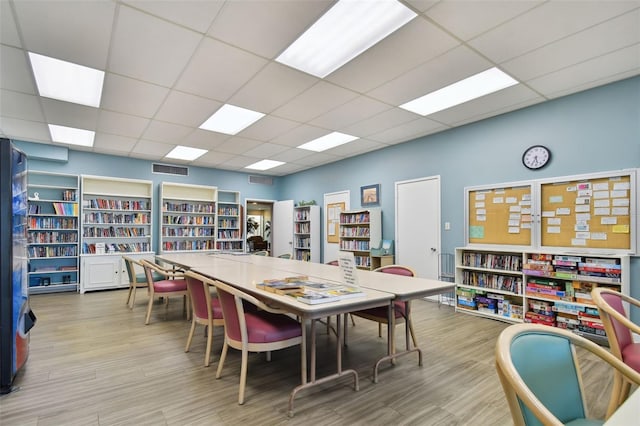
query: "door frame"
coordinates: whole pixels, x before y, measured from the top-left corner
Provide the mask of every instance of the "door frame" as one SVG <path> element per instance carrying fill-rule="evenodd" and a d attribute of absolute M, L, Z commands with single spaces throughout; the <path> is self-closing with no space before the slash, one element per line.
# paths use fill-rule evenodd
<path fill-rule="evenodd" d="M 271 214 L 270 214 L 272 225 L 273 223 L 273 205 L 277 200 L 264 199 L 250 198 L 246 198 L 244 201 L 244 214 L 242 219 L 243 221 L 242 225 L 243 233 L 243 238 L 244 242 L 245 252 L 248 252 L 249 248 L 247 242 L 247 228 L 246 224 L 248 216 L 248 205 L 254 203 L 261 204 L 270 205 L 270 210 Z"/>

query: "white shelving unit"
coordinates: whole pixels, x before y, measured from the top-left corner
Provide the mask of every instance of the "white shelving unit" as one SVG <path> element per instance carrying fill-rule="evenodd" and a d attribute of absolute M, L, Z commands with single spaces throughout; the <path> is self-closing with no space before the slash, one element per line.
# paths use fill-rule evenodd
<path fill-rule="evenodd" d="M 316 205 L 310 205 L 308 206 L 302 206 L 294 207 L 294 226 L 293 259 L 320 263 L 320 207 Z"/>
<path fill-rule="evenodd" d="M 628 295 L 630 291 L 629 256 L 593 253 L 570 253 L 558 251 L 522 251 L 468 247 L 455 249 L 456 311 L 511 322 L 533 322 L 566 328 L 600 343 L 606 343 L 606 337 L 596 307 L 591 301 L 590 292 L 595 286 L 607 286 Z"/>
<path fill-rule="evenodd" d="M 371 247 L 375 247 L 380 243 L 382 236 L 381 208 L 372 208 L 366 209 L 340 212 L 340 219 L 339 233 L 340 241 L 340 250 L 353 252 L 355 260 L 356 266 L 361 269 L 371 269 L 373 265 L 371 257 Z"/>
<path fill-rule="evenodd" d="M 80 292 L 125 287 L 129 285 L 125 266 L 121 256 L 125 254 L 134 258 L 153 257 L 153 185 L 152 181 L 82 175 L 81 180 L 82 205 L 81 212 L 82 223 L 81 227 L 82 241 Z"/>
<path fill-rule="evenodd" d="M 160 189 L 161 207 L 160 252 L 184 252 L 211 251 L 215 249 L 216 227 L 216 207 L 217 187 L 163 182 Z"/>
<path fill-rule="evenodd" d="M 218 193 L 217 216 L 217 230 L 216 249 L 222 251 L 244 251 L 244 243 L 242 227 L 242 212 L 240 202 L 240 192 L 219 190 Z"/>
<path fill-rule="evenodd" d="M 79 279 L 79 263 L 78 200 L 79 180 L 78 175 L 63 174 L 37 171 L 28 171 L 28 226 L 27 239 L 29 292 L 33 294 L 66 291 L 77 291 Z"/>

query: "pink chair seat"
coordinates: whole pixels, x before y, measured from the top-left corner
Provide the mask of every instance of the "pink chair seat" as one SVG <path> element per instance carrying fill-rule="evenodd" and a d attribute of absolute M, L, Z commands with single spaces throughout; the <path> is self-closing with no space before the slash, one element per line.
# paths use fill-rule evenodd
<path fill-rule="evenodd" d="M 154 290 L 157 293 L 169 292 L 186 291 L 187 289 L 187 285 L 185 280 L 163 280 L 159 281 L 153 282 Z"/>
<path fill-rule="evenodd" d="M 629 345 L 622 349 L 622 355 L 624 363 L 640 373 L 640 343 L 635 343 Z"/>
<path fill-rule="evenodd" d="M 293 319 L 287 316 L 279 314 L 273 314 L 262 311 L 257 311 L 253 312 L 245 312 L 245 319 L 247 327 L 248 339 L 248 343 L 267 343 L 281 341 L 301 336 L 302 335 L 300 323 Z"/>

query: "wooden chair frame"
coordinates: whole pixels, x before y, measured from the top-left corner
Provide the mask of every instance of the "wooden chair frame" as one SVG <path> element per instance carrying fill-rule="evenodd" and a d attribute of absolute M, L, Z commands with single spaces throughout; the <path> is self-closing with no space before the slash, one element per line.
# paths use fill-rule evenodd
<path fill-rule="evenodd" d="M 496 369 L 506 397 L 512 416 L 513 421 L 516 426 L 524 426 L 525 422 L 519 400 L 523 403 L 539 421 L 546 425 L 551 425 L 555 426 L 562 425 L 561 421 L 543 404 L 522 379 L 511 358 L 511 342 L 520 335 L 534 333 L 556 336 L 570 341 L 574 363 L 577 373 L 585 411 L 587 407 L 585 402 L 580 369 L 575 348 L 580 347 L 596 355 L 618 372 L 636 384 L 640 384 L 640 374 L 623 363 L 608 351 L 595 343 L 572 332 L 563 329 L 536 324 L 525 324 L 512 325 L 503 330 L 496 343 L 495 354 Z M 619 401 L 619 389 L 614 386 L 612 392 L 610 401 Z"/>
<path fill-rule="evenodd" d="M 184 279 L 184 271 L 177 269 L 172 269 L 164 268 L 157 264 L 149 261 L 145 259 L 141 259 L 140 262 L 144 268 L 147 279 L 147 286 L 149 298 L 145 320 L 145 325 L 149 324 L 155 296 L 155 291 L 153 275 L 153 271 L 164 276 L 167 279 Z M 188 319 L 190 319 L 190 309 L 188 301 L 188 289 L 183 291 L 157 293 L 159 296 L 165 298 L 165 306 L 168 308 L 169 297 L 176 296 L 183 296 L 183 309 L 186 313 Z"/>
<path fill-rule="evenodd" d="M 130 309 L 133 309 L 135 302 L 136 290 L 139 288 L 146 288 L 148 285 L 145 274 L 145 280 L 142 282 L 138 281 L 137 275 L 135 272 L 135 267 L 138 266 L 144 271 L 143 264 L 131 257 L 122 255 L 122 259 L 126 262 L 126 266 L 129 279 L 129 287 L 128 294 L 126 302 Z"/>
<path fill-rule="evenodd" d="M 616 331 L 620 332 L 614 325 L 613 320 L 618 321 L 626 330 L 629 334 L 628 337 L 630 341 L 634 341 L 632 333 L 640 334 L 640 326 L 634 323 L 615 309 L 604 300 L 602 294 L 611 294 L 616 296 L 630 305 L 640 308 L 640 301 L 634 298 L 607 287 L 596 287 L 591 291 L 592 299 L 598 308 L 607 336 L 611 353 L 624 363 L 623 355 L 620 350 L 620 345 Z M 620 399 L 617 401 L 613 401 L 608 410 L 608 416 L 627 398 L 630 392 L 631 382 L 622 375 L 616 373 L 615 383 L 620 389 Z"/>

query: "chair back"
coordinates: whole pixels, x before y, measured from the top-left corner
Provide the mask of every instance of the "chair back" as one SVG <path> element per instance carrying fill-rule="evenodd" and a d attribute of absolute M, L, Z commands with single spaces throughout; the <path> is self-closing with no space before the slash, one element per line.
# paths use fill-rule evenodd
<path fill-rule="evenodd" d="M 292 257 L 290 253 L 286 253 L 279 255 L 278 258 L 285 259 L 291 259 L 291 257 Z"/>
<path fill-rule="evenodd" d="M 211 310 L 211 297 L 209 285 L 204 282 L 193 273 L 187 272 L 185 275 L 189 296 L 192 302 L 192 306 L 193 310 L 192 314 L 197 318 L 208 320 Z"/>
<path fill-rule="evenodd" d="M 134 265 L 137 263 L 133 258 L 126 256 L 122 256 L 122 257 L 125 262 L 125 264 L 130 283 L 135 284 L 137 281 L 137 279 Z"/>
<path fill-rule="evenodd" d="M 411 268 L 407 266 L 392 264 L 394 265 L 389 265 L 381 267 L 375 269 L 374 272 L 379 272 L 392 274 L 399 275 L 415 277 L 416 275 L 415 271 Z"/>
<path fill-rule="evenodd" d="M 240 291 L 230 286 L 216 281 L 215 284 L 219 300 L 223 315 L 225 333 L 230 340 L 247 343 L 248 339 L 243 304 L 240 295 Z"/>
<path fill-rule="evenodd" d="M 600 293 L 602 299 L 608 306 L 599 307 L 599 312 L 604 322 L 609 322 L 609 330 L 611 349 L 618 357 L 622 359 L 622 352 L 628 345 L 633 344 L 633 338 L 630 329 L 619 321 L 614 316 L 607 314 L 610 309 L 614 310 L 626 318 L 626 314 L 621 295 L 619 293 L 611 291 L 604 291 Z"/>
<path fill-rule="evenodd" d="M 268 251 L 262 250 L 261 251 L 257 251 L 252 253 L 254 255 L 262 256 L 266 256 L 268 255 Z"/>
<path fill-rule="evenodd" d="M 335 266 L 339 266 L 339 261 L 337 260 L 333 260 L 328 262 L 325 264 Z"/>

